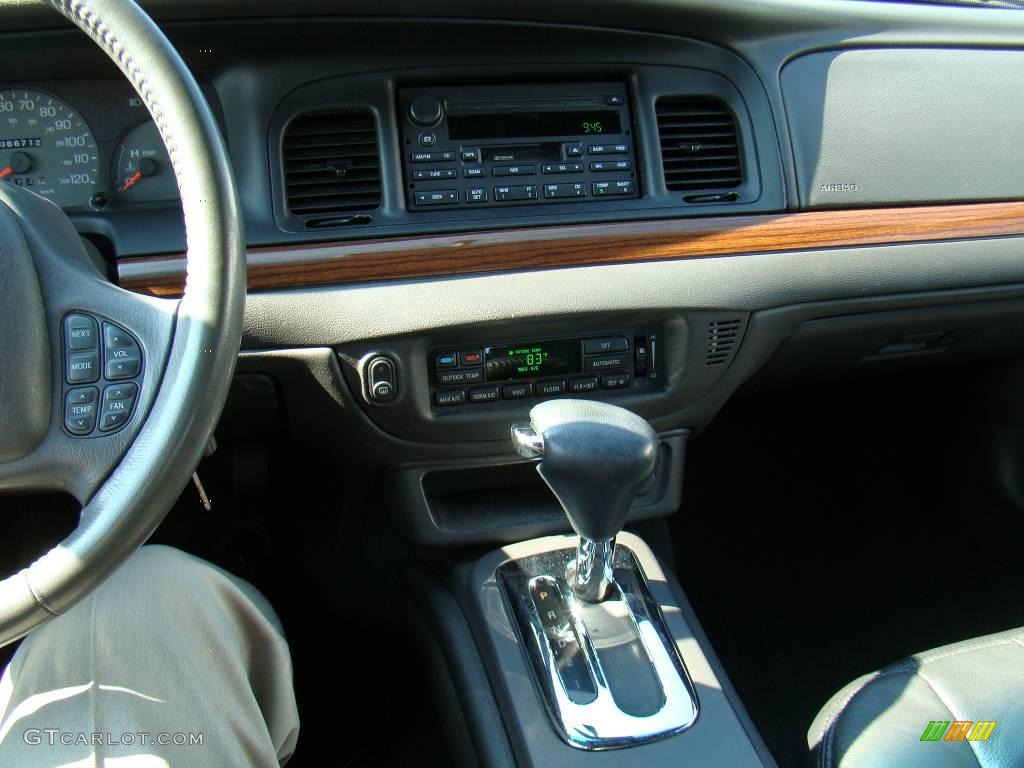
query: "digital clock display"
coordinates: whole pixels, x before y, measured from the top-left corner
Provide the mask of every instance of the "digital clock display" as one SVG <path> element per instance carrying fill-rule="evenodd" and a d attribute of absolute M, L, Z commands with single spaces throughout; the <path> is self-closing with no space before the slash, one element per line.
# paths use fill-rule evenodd
<path fill-rule="evenodd" d="M 539 378 L 580 373 L 580 340 L 575 340 L 552 341 L 489 347 L 485 348 L 485 362 L 486 380 L 493 381 Z"/>
<path fill-rule="evenodd" d="M 451 140 L 464 140 L 572 136 L 606 134 L 619 134 L 623 128 L 618 110 L 581 110 L 575 111 L 555 112 L 551 111 L 494 113 L 450 114 L 448 118 L 448 133 Z"/>

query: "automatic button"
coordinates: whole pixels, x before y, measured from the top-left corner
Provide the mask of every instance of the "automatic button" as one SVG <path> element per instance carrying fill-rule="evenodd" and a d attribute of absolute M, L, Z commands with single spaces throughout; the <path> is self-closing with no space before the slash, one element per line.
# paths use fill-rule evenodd
<path fill-rule="evenodd" d="M 98 333 L 96 321 L 86 315 L 78 314 L 72 314 L 65 317 L 64 325 L 66 349 L 72 351 L 97 349 L 98 341 Z"/>
<path fill-rule="evenodd" d="M 589 372 L 595 372 L 617 370 L 626 368 L 628 356 L 625 352 L 617 355 L 590 357 L 584 358 L 584 371 Z"/>

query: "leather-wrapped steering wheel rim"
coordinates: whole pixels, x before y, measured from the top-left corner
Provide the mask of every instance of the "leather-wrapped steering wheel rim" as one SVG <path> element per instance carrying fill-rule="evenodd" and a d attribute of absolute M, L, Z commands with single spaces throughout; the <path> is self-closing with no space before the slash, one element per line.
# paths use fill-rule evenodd
<path fill-rule="evenodd" d="M 212 112 L 181 57 L 153 21 L 131 0 L 50 0 L 52 6 L 86 33 L 117 65 L 139 93 L 166 145 L 180 191 L 187 239 L 187 278 L 183 298 L 168 308 L 173 315 L 169 352 L 146 375 L 160 377 L 151 405 L 128 448 L 84 502 L 78 527 L 43 557 L 0 583 L 0 646 L 16 640 L 49 619 L 64 612 L 98 586 L 151 535 L 175 501 L 201 457 L 226 399 L 240 344 L 245 295 L 245 249 L 236 191 L 226 148 Z"/>

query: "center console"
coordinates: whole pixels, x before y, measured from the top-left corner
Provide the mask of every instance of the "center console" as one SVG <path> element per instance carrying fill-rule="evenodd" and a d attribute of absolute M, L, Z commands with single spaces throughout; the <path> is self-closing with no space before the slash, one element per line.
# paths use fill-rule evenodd
<path fill-rule="evenodd" d="M 578 536 L 554 536 L 511 544 L 474 562 L 463 582 L 465 609 L 518 766 L 544 767 L 723 765 L 739 768 L 775 766 L 717 664 L 677 584 L 641 538 L 621 531 L 635 497 L 657 466 L 658 436 L 643 418 L 606 402 L 554 399 L 534 406 L 527 421 L 511 426 L 512 441 L 521 456 L 536 461 L 536 471 L 559 502 Z"/>

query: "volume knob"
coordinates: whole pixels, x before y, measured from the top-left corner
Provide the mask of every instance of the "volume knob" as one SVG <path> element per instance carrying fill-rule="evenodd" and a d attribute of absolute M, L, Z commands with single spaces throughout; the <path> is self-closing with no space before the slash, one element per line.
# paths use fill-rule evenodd
<path fill-rule="evenodd" d="M 422 127 L 429 127 L 437 124 L 441 119 L 443 112 L 442 102 L 435 96 L 428 94 L 423 94 L 416 97 L 410 102 L 408 110 L 411 121 L 415 124 Z"/>

